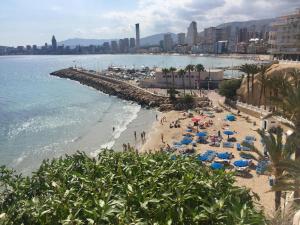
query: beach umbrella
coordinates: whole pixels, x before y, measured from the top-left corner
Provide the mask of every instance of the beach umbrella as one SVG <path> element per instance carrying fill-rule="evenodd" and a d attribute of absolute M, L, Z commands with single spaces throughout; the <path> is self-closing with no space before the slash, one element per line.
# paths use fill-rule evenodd
<path fill-rule="evenodd" d="M 240 167 L 244 167 L 249 166 L 249 161 L 247 160 L 238 160 L 234 162 L 234 166 Z"/>
<path fill-rule="evenodd" d="M 224 165 L 222 163 L 214 162 L 211 164 L 211 168 L 214 170 L 218 170 L 224 168 Z"/>
<path fill-rule="evenodd" d="M 195 135 L 199 137 L 206 137 L 207 135 L 207 133 L 205 132 L 199 132 Z"/>
<path fill-rule="evenodd" d="M 186 132 L 192 132 L 192 129 L 186 129 Z"/>
<path fill-rule="evenodd" d="M 229 130 L 225 130 L 225 131 L 223 132 L 226 136 L 227 134 L 229 139 L 229 136 L 234 134 L 234 132 Z"/>
<path fill-rule="evenodd" d="M 227 153 L 229 152 L 226 152 L 222 153 L 218 153 L 217 156 L 218 158 L 223 159 L 229 159 L 231 155 L 232 154 Z"/>
<path fill-rule="evenodd" d="M 197 122 L 201 120 L 200 118 L 195 117 L 193 118 L 192 119 L 193 122 Z"/>
<path fill-rule="evenodd" d="M 236 119 L 237 118 L 233 115 L 232 114 L 228 114 L 226 117 L 227 120 L 230 121 L 235 121 Z"/>
<path fill-rule="evenodd" d="M 183 139 L 181 142 L 181 144 L 187 145 L 191 143 L 193 141 L 190 139 Z"/>

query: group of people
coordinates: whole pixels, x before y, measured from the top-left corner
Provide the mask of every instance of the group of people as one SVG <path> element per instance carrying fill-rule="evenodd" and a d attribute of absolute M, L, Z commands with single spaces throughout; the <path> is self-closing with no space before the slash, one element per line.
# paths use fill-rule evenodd
<path fill-rule="evenodd" d="M 169 127 L 171 128 L 175 127 L 173 128 L 180 128 L 180 123 L 177 119 L 174 123 L 174 121 L 170 123 Z"/>
<path fill-rule="evenodd" d="M 140 136 L 141 134 L 141 139 L 143 143 L 146 141 L 146 132 L 145 131 L 141 132 Z M 137 139 L 137 133 L 138 132 L 134 131 L 134 137 L 136 141 Z"/>
<path fill-rule="evenodd" d="M 167 122 L 166 116 L 163 116 L 160 121 L 160 122 L 162 126 L 164 122 Z"/>

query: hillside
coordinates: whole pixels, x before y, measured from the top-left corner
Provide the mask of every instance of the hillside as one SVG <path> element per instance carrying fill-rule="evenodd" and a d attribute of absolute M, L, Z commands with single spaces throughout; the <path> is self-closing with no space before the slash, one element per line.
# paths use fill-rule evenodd
<path fill-rule="evenodd" d="M 295 69 L 296 69 L 300 70 L 300 65 L 298 64 L 275 64 L 270 67 L 266 74 L 267 78 L 281 76 L 288 74 Z M 259 100 L 261 93 L 261 86 L 258 79 L 259 75 L 260 74 L 256 74 L 254 78 L 254 94 L 252 99 L 251 93 L 250 94 L 251 97 L 250 102 L 253 105 L 257 105 L 259 104 Z M 247 81 L 246 76 L 245 76 L 241 84 L 241 86 L 237 91 L 238 96 L 240 97 L 242 101 L 246 102 L 247 98 Z M 270 95 L 270 90 L 266 87 L 266 93 L 268 99 Z M 262 95 L 261 102 L 262 103 L 264 102 L 264 98 Z M 250 92 L 251 92 L 251 80 L 250 82 Z"/>
<path fill-rule="evenodd" d="M 105 42 L 110 42 L 114 40 L 118 40 L 117 41 L 120 39 L 91 39 L 75 38 L 71 38 L 73 39 L 68 39 L 57 43 L 60 45 L 62 45 L 74 47 L 78 45 L 82 46 L 97 45 L 101 45 Z M 164 33 L 159 33 L 161 34 L 150 35 L 152 36 L 147 36 L 143 38 L 141 38 L 141 46 L 147 46 L 154 45 L 158 45 L 160 40 L 163 40 Z M 176 34 L 172 34 L 174 33 L 171 34 L 174 41 L 176 41 Z"/>

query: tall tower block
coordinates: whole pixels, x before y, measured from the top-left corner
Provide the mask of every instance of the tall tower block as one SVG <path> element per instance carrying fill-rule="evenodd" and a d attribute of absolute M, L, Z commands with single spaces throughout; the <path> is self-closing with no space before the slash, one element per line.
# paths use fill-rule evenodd
<path fill-rule="evenodd" d="M 136 25 L 135 23 L 136 33 L 136 49 L 139 49 L 140 47 L 140 34 L 139 23 L 137 23 Z"/>

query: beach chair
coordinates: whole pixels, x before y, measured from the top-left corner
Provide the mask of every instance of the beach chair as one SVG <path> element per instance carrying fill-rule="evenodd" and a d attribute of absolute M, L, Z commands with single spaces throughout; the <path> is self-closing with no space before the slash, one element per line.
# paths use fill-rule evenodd
<path fill-rule="evenodd" d="M 252 145 L 253 146 L 254 145 L 254 141 L 252 140 L 244 140 L 242 141 L 248 144 L 248 145 Z"/>
<path fill-rule="evenodd" d="M 248 147 L 244 146 L 239 143 L 238 142 L 236 146 L 238 151 L 250 151 L 252 150 Z"/>
<path fill-rule="evenodd" d="M 247 136 L 246 135 L 245 140 L 250 141 L 256 141 L 256 138 L 253 136 Z"/>
<path fill-rule="evenodd" d="M 269 162 L 268 160 L 261 160 L 258 164 L 256 168 L 256 173 L 262 175 L 260 174 L 264 174 L 264 173 L 267 169 Z"/>
<path fill-rule="evenodd" d="M 223 147 L 228 148 L 234 148 L 234 143 L 230 142 L 223 142 Z"/>

